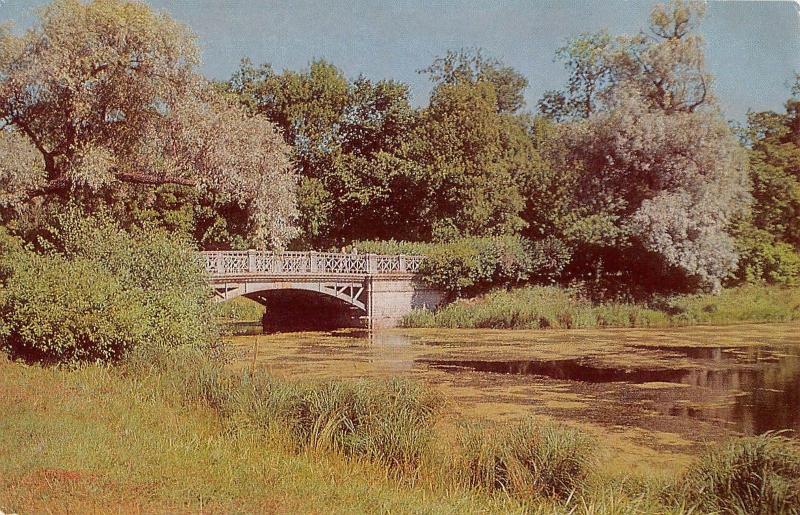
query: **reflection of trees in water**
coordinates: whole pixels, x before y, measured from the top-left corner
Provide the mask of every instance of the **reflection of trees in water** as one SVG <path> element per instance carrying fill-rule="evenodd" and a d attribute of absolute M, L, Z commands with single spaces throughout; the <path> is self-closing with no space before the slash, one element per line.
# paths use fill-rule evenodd
<path fill-rule="evenodd" d="M 669 412 L 674 415 L 708 418 L 719 418 L 732 422 L 738 431 L 754 434 L 777 429 L 792 429 L 800 431 L 800 357 L 794 356 L 776 360 L 770 359 L 768 364 L 761 363 L 750 366 L 719 370 L 696 369 L 687 372 L 680 382 L 690 385 L 726 393 L 726 405 L 709 407 L 673 406 Z M 759 351 L 766 358 L 772 358 L 775 354 Z"/>
<path fill-rule="evenodd" d="M 757 433 L 778 429 L 794 429 L 800 431 L 800 356 L 778 357 L 772 349 L 670 348 L 697 360 L 696 368 L 688 369 L 681 368 L 631 369 L 605 366 L 590 359 L 575 358 L 552 360 L 479 360 L 423 359 L 418 360 L 432 367 L 456 373 L 465 370 L 477 372 L 540 376 L 558 380 L 581 381 L 591 383 L 630 383 L 669 382 L 685 384 L 705 390 L 708 405 L 686 404 L 688 392 L 672 389 L 660 392 L 654 400 L 663 414 L 709 420 L 718 419 L 730 422 L 733 429 L 747 433 Z"/>

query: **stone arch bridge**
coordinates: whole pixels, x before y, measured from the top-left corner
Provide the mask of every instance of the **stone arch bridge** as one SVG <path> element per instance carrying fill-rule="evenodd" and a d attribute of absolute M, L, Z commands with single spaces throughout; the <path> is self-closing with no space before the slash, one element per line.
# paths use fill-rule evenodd
<path fill-rule="evenodd" d="M 242 296 L 265 305 L 271 300 L 291 291 L 304 291 L 336 299 L 340 305 L 354 309 L 369 328 L 383 328 L 396 326 L 402 316 L 417 308 L 433 309 L 441 305 L 445 299 L 444 293 L 424 284 L 419 275 L 420 264 L 424 258 L 420 256 L 310 252 L 268 252 L 252 251 L 217 251 L 203 252 L 203 261 L 215 294 L 215 300 L 220 302 Z"/>

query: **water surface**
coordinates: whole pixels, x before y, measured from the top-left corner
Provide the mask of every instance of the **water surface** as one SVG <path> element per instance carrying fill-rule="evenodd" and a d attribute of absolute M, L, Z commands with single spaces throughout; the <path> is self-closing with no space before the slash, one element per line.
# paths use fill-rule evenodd
<path fill-rule="evenodd" d="M 231 338 L 231 342 L 241 358 L 238 365 L 251 364 L 258 338 L 257 366 L 269 368 L 273 373 L 295 378 L 412 377 L 442 390 L 450 401 L 447 408 L 454 418 L 509 419 L 531 414 L 594 428 L 604 433 L 613 432 L 656 449 L 677 449 L 685 452 L 697 444 L 736 434 L 755 434 L 770 430 L 787 430 L 796 436 L 800 433 L 800 323 L 645 330 L 561 330 L 529 331 L 485 330 L 394 330 L 370 334 L 363 331 L 342 331 L 331 333 L 291 333 Z"/>

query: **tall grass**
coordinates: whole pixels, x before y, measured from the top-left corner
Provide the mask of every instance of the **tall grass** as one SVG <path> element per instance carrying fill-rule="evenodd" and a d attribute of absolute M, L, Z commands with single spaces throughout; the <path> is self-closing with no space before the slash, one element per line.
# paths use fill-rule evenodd
<path fill-rule="evenodd" d="M 503 429 L 489 431 L 472 427 L 465 430 L 461 438 L 461 457 L 467 482 L 471 486 L 488 491 L 498 490 L 522 496 L 536 496 L 563 499 L 571 497 L 584 486 L 594 462 L 595 443 L 588 437 L 575 429 L 551 424 L 541 424 L 532 419 L 525 419 L 519 423 Z"/>
<path fill-rule="evenodd" d="M 447 306 L 437 312 L 418 310 L 403 318 L 402 325 L 409 327 L 488 328 L 522 328 L 529 329 L 552 328 L 573 328 L 659 326 L 667 323 L 665 314 L 642 305 L 630 304 L 596 304 L 565 289 L 554 287 L 535 286 L 510 290 L 499 290 L 475 299 L 458 301 Z"/>
<path fill-rule="evenodd" d="M 239 430 L 252 428 L 281 436 L 285 443 L 296 450 L 334 451 L 372 461 L 384 466 L 395 475 L 414 477 L 431 442 L 433 428 L 442 400 L 433 390 L 407 380 L 310 381 L 306 382 L 279 380 L 260 370 L 246 371 L 237 375 L 225 368 L 222 362 L 208 359 L 205 353 L 197 349 L 182 349 L 159 355 L 145 353 L 130 357 L 126 367 L 132 375 L 155 374 L 162 383 L 179 392 L 186 402 L 203 404 L 215 410 Z"/>
<path fill-rule="evenodd" d="M 295 383 L 277 380 L 265 374 L 245 375 L 233 392 L 230 410 L 266 429 L 287 431 L 295 445 L 318 450 L 333 450 L 364 458 L 388 467 L 395 475 L 415 474 L 433 438 L 432 429 L 440 402 L 440 397 L 421 385 L 402 380 L 376 381 L 363 380 L 350 382 L 332 381 L 317 383 Z"/>
<path fill-rule="evenodd" d="M 259 373 L 232 373 L 197 349 L 182 349 L 161 357 L 140 355 L 122 368 L 92 365 L 69 369 L 48 369 L 11 363 L 0 357 L 0 509 L 26 512 L 67 511 L 201 511 L 320 511 L 465 512 L 525 511 L 532 513 L 797 513 L 800 509 L 800 450 L 797 443 L 775 434 L 741 439 L 710 451 L 679 478 L 608 478 L 598 473 L 597 443 L 576 429 L 527 419 L 516 423 L 466 427 L 451 438 L 435 426 L 442 399 L 419 383 L 400 381 L 294 382 Z"/>
<path fill-rule="evenodd" d="M 734 440 L 710 451 L 688 470 L 680 486 L 684 497 L 694 502 L 702 511 L 743 514 L 761 514 L 800 513 L 800 445 L 795 441 L 773 433 Z"/>
<path fill-rule="evenodd" d="M 594 302 L 571 290 L 555 287 L 534 286 L 509 290 L 498 290 L 477 298 L 457 301 L 437 311 L 416 310 L 401 320 L 404 327 L 491 328 L 511 329 L 661 327 L 682 326 L 696 324 L 726 324 L 740 322 L 792 321 L 800 319 L 800 288 L 762 287 L 750 286 L 726 290 L 720 295 L 700 294 L 654 299 L 649 303 Z"/>
<path fill-rule="evenodd" d="M 716 295 L 701 294 L 677 296 L 664 302 L 666 309 L 672 313 L 671 322 L 675 325 L 722 324 L 749 321 L 764 322 L 786 322 L 800 319 L 800 287 L 784 287 L 744 286 L 737 288 L 727 289 Z"/>
<path fill-rule="evenodd" d="M 488 497 L 460 488 L 440 488 L 430 483 L 407 486 L 388 478 L 383 467 L 367 459 L 347 458 L 336 452 L 297 452 L 284 446 L 285 441 L 253 425 L 237 425 L 243 419 L 225 415 L 206 405 L 204 399 L 188 399 L 188 390 L 180 391 L 177 373 L 156 371 L 155 367 L 135 370 L 89 365 L 68 369 L 36 367 L 7 362 L 0 353 L 0 468 L 0 511 L 8 513 L 356 513 L 375 512 L 409 513 L 520 512 L 522 507 L 515 500 Z"/>

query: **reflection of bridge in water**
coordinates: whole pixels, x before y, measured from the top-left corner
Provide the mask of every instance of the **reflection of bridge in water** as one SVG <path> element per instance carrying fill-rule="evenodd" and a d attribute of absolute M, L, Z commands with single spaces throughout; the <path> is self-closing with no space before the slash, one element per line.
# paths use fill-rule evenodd
<path fill-rule="evenodd" d="M 438 307 L 444 300 L 444 294 L 421 281 L 419 271 L 423 256 L 309 252 L 268 252 L 252 251 L 215 251 L 203 253 L 205 265 L 217 302 L 243 296 L 265 305 L 270 304 L 291 292 L 310 292 L 314 295 L 335 299 L 340 306 L 354 308 L 366 321 L 369 328 L 391 327 L 413 309 Z"/>

